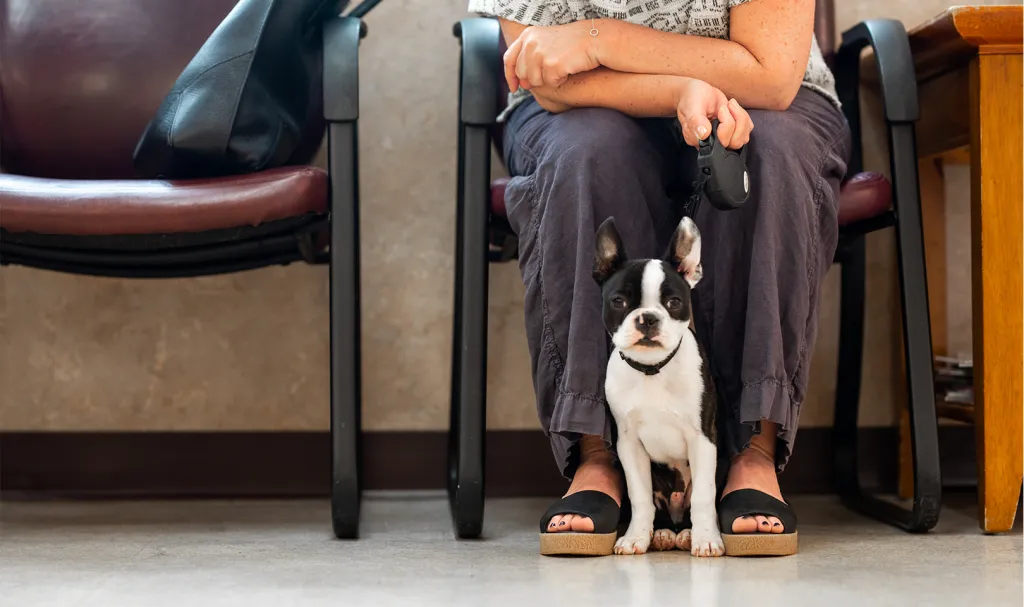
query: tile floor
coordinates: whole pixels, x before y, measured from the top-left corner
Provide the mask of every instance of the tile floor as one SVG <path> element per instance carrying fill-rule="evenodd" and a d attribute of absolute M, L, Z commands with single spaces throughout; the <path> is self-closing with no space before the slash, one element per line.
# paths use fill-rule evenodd
<path fill-rule="evenodd" d="M 946 509 L 935 532 L 917 537 L 860 518 L 844 510 L 834 499 L 818 497 L 793 500 L 801 518 L 801 553 L 795 557 L 771 559 L 698 559 L 681 552 L 592 559 L 545 558 L 537 555 L 536 519 L 547 500 L 492 500 L 487 507 L 486 539 L 456 542 L 451 534 L 446 502 L 438 495 L 382 494 L 368 496 L 364 506 L 362 540 L 331 540 L 325 501 L 261 502 L 0 503 L 0 605 L 5 607 L 65 605 L 138 606 L 285 606 L 490 605 L 743 606 L 962 606 L 1022 606 L 1022 533 L 987 538 L 978 532 L 970 504 Z"/>

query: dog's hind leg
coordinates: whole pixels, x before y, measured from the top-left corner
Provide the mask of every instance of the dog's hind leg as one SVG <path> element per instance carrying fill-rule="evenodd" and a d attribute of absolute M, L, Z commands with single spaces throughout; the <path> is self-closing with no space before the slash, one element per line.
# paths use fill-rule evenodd
<path fill-rule="evenodd" d="M 656 551 L 663 551 L 675 549 L 677 545 L 677 534 L 670 529 L 659 529 L 654 532 L 651 548 L 652 548 Z M 685 531 L 688 536 L 690 531 Z"/>
<path fill-rule="evenodd" d="M 676 535 L 676 542 L 675 547 L 680 550 L 688 552 L 691 551 L 691 529 L 684 529 Z"/>
<path fill-rule="evenodd" d="M 692 487 L 692 482 L 690 465 L 688 461 L 684 460 L 673 463 L 671 467 L 677 475 L 678 482 L 675 489 L 669 498 L 669 505 L 668 509 L 675 525 L 681 525 L 684 521 L 686 512 L 690 507 Z"/>

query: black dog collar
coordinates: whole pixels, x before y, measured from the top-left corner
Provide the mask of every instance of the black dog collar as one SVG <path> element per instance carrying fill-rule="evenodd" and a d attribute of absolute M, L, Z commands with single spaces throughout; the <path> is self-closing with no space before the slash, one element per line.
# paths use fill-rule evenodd
<path fill-rule="evenodd" d="M 629 358 L 621 351 L 619 351 L 620 356 L 624 362 L 634 369 L 648 376 L 653 376 L 658 374 L 675 356 L 680 349 L 682 340 L 680 340 L 675 349 L 662 361 L 653 365 L 641 363 Z"/>

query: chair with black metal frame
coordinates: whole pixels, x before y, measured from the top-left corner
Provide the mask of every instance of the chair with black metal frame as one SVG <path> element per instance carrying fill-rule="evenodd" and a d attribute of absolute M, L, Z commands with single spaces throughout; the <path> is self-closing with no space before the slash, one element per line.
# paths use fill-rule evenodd
<path fill-rule="evenodd" d="M 377 2 L 366 2 L 363 10 L 327 20 L 323 30 L 322 120 L 310 127 L 291 166 L 245 175 L 199 180 L 168 181 L 135 179 L 131 160 L 136 141 L 173 82 L 207 37 L 235 4 L 234 0 L 180 0 L 147 3 L 143 19 L 136 10 L 113 11 L 98 21 L 88 3 L 45 0 L 14 20 L 10 2 L 0 1 L 0 94 L 3 100 L 0 133 L 3 171 L 0 176 L 0 263 L 87 275 L 132 278 L 169 278 L 220 274 L 300 261 L 330 265 L 330 401 L 332 446 L 331 519 L 337 538 L 357 537 L 360 509 L 361 399 L 358 150 L 358 46 L 366 28 L 359 18 Z M 328 152 L 328 171 L 309 166 L 326 132 Z M 101 85 L 85 86 L 82 74 L 105 75 Z M 124 47 L 142 39 L 144 48 Z M 141 36 L 138 27 L 151 27 Z"/>
<path fill-rule="evenodd" d="M 838 52 L 833 55 L 835 32 L 833 0 L 817 0 L 815 32 L 828 60 L 834 64 L 838 92 L 854 136 L 854 148 L 840 203 L 840 243 L 834 260 L 842 267 L 841 326 L 833 451 L 836 490 L 849 507 L 909 531 L 926 531 L 936 524 L 942 495 L 932 377 L 932 355 L 914 131 L 918 110 L 914 74 L 905 29 L 894 20 L 868 20 L 845 32 Z M 504 45 L 497 20 L 485 18 L 460 20 L 453 32 L 461 41 L 459 101 L 457 228 L 448 483 L 453 522 L 458 538 L 479 537 L 483 525 L 485 444 L 488 262 L 505 262 L 516 258 L 517 241 L 507 221 L 504 204 L 505 178 L 490 182 L 492 143 L 500 155 L 502 127 L 496 120 L 508 96 L 501 63 Z M 862 491 L 858 477 L 857 422 L 863 353 L 865 278 L 865 234 L 890 226 L 896 228 L 915 482 L 914 506 L 909 512 Z M 877 173 L 863 172 L 859 94 L 860 52 L 870 43 L 878 62 L 889 137 L 891 180 Z"/>

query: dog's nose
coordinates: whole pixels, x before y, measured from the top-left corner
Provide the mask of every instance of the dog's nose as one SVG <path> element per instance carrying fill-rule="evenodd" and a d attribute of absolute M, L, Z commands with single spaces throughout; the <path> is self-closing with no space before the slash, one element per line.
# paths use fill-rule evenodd
<path fill-rule="evenodd" d="M 635 319 L 635 325 L 638 331 L 645 335 L 649 335 L 653 332 L 657 330 L 659 323 L 659 319 L 654 313 L 642 313 Z"/>

